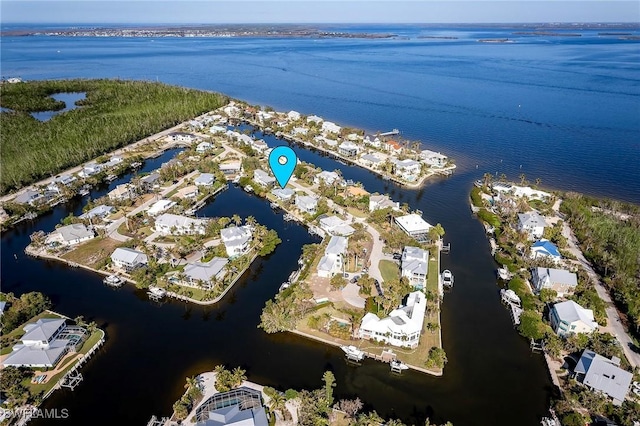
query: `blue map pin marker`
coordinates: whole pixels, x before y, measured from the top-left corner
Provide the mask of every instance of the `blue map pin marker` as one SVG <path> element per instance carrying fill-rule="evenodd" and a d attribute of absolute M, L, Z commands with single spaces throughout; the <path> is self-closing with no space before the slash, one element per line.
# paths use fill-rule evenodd
<path fill-rule="evenodd" d="M 272 150 L 269 156 L 269 165 L 273 173 L 281 188 L 285 188 L 293 173 L 297 163 L 297 157 L 294 151 L 289 146 L 278 146 Z"/>

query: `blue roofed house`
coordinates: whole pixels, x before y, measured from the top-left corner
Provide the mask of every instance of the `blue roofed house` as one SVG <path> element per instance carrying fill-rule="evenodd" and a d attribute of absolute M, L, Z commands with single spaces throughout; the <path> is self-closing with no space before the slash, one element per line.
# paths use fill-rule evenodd
<path fill-rule="evenodd" d="M 633 378 L 633 374 L 620 368 L 620 359 L 613 357 L 610 359 L 604 357 L 590 350 L 585 349 L 574 370 L 577 380 L 592 390 L 604 393 L 613 400 L 613 404 L 619 406 L 623 403 L 629 390 Z"/>
<path fill-rule="evenodd" d="M 535 242 L 531 247 L 531 259 L 547 258 L 555 262 L 561 261 L 562 257 L 557 247 L 550 240 L 542 239 Z"/>

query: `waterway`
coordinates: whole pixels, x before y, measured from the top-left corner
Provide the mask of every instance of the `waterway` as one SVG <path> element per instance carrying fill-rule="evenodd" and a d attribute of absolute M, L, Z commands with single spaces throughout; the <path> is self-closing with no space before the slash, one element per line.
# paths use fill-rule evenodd
<path fill-rule="evenodd" d="M 509 45 L 476 43 L 478 37 L 500 38 L 508 30 L 446 30 L 461 38 L 455 42 L 414 39 L 424 30 L 406 27 L 407 40 L 237 40 L 125 39 L 2 37 L 3 74 L 26 78 L 109 77 L 144 78 L 223 92 L 256 103 L 323 116 L 339 123 L 374 131 L 399 127 L 407 138 L 423 140 L 426 146 L 454 156 L 459 167 L 451 178 L 433 178 L 425 187 L 413 190 L 400 188 L 362 169 L 343 165 L 312 150 L 294 147 L 300 158 L 328 170 L 341 169 L 345 178 L 363 182 L 369 192 L 389 193 L 394 199 L 423 211 L 426 220 L 446 227 L 445 242 L 451 242 L 452 253 L 443 257 L 443 265 L 456 275 L 456 286 L 445 298 L 442 314 L 443 343 L 449 360 L 441 379 L 408 371 L 398 378 L 389 374 L 388 366 L 369 361 L 359 368 L 347 367 L 340 350 L 285 333 L 268 335 L 257 328 L 261 309 L 295 267 L 302 246 L 313 241 L 301 226 L 282 221 L 281 213 L 272 211 L 267 202 L 231 186 L 200 211 L 204 216 L 249 215 L 278 232 L 284 241 L 269 258 L 259 260 L 218 305 L 206 308 L 173 301 L 160 305 L 150 303 L 144 293 L 128 286 L 116 291 L 105 287 L 94 274 L 28 258 L 21 253 L 35 229 L 49 231 L 69 212 L 79 213 L 85 200 L 77 200 L 2 235 L 2 290 L 15 292 L 42 291 L 52 298 L 56 310 L 71 317 L 82 315 L 106 328 L 108 341 L 83 370 L 84 382 L 74 391 L 56 392 L 43 406 L 70 409 L 66 424 L 143 424 L 152 414 L 169 415 L 172 403 L 181 395 L 185 376 L 211 369 L 218 363 L 246 368 L 250 380 L 282 389 L 319 387 L 323 370 L 332 369 L 337 377 L 337 398 L 358 396 L 381 415 L 420 425 L 425 416 L 459 425 L 537 425 L 547 406 L 551 385 L 541 356 L 530 353 L 527 342 L 514 331 L 507 311 L 500 305 L 495 279 L 495 268 L 483 230 L 468 208 L 468 194 L 473 181 L 486 172 L 542 178 L 544 185 L 640 202 L 640 177 L 637 169 L 640 89 L 637 45 L 587 34 L 579 38 L 535 38 Z M 172 152 L 145 163 L 146 170 L 158 167 Z M 265 137 L 270 147 L 285 142 Z"/>

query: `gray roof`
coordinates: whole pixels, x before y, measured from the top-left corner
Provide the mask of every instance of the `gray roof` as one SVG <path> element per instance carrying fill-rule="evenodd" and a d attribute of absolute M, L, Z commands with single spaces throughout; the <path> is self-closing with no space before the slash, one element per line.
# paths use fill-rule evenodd
<path fill-rule="evenodd" d="M 20 340 L 26 341 L 24 340 L 46 341 L 50 340 L 58 329 L 65 323 L 64 319 L 43 318 L 38 320 L 36 323 L 30 323 L 24 326 L 25 333 Z"/>
<path fill-rule="evenodd" d="M 138 264 L 142 263 L 146 264 L 148 261 L 146 254 L 139 251 L 128 248 L 124 248 L 120 247 L 115 250 L 111 255 L 111 259 L 114 261 L 118 261 L 129 264 Z"/>
<path fill-rule="evenodd" d="M 219 257 L 215 257 L 206 263 L 198 262 L 187 265 L 184 270 L 184 274 L 193 280 L 201 280 L 207 282 L 209 282 L 220 273 L 228 262 L 228 259 Z"/>
<path fill-rule="evenodd" d="M 78 223 L 61 227 L 52 232 L 52 235 L 57 234 L 61 235 L 62 239 L 67 242 L 72 241 L 77 239 L 90 238 L 94 236 L 93 231 L 88 229 L 84 224 Z"/>
<path fill-rule="evenodd" d="M 624 401 L 634 375 L 618 367 L 619 359 L 608 359 L 590 350 L 585 349 L 575 369 L 575 373 L 580 373 L 585 375 L 583 381 L 584 384 L 596 390 L 602 391 L 619 402 Z"/>
<path fill-rule="evenodd" d="M 576 274 L 566 270 L 550 268 L 538 267 L 534 271 L 539 280 L 545 280 L 548 276 L 550 283 L 558 283 L 567 285 L 572 286 L 577 286 L 577 278 Z"/>
<path fill-rule="evenodd" d="M 534 211 L 527 213 L 519 213 L 518 215 L 519 221 L 522 227 L 546 227 L 547 225 L 545 219 L 540 215 Z"/>
<path fill-rule="evenodd" d="M 561 302 L 554 305 L 553 308 L 556 312 L 559 319 L 568 323 L 580 320 L 586 324 L 596 328 L 597 324 L 594 320 L 593 310 L 586 309 L 573 301 L 569 300 L 570 301 Z"/>
<path fill-rule="evenodd" d="M 109 214 L 115 210 L 115 208 L 111 206 L 105 205 L 100 205 L 95 207 L 87 212 L 81 215 L 80 218 L 92 218 L 97 216 L 99 217 L 103 217 Z"/>

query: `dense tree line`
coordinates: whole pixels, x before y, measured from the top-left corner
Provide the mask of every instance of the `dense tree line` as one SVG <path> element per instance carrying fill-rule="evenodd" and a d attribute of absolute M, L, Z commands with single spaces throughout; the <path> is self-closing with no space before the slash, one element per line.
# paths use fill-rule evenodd
<path fill-rule="evenodd" d="M 636 335 L 640 335 L 640 269 L 640 208 L 631 204 L 598 200 L 578 194 L 567 194 L 561 206 L 561 210 L 565 215 L 579 242 L 584 255 L 592 264 L 595 270 L 602 278 L 615 300 L 629 316 L 631 328 Z"/>
<path fill-rule="evenodd" d="M 0 193 L 5 193 L 64 170 L 119 147 L 132 143 L 198 115 L 217 108 L 229 100 L 221 94 L 192 90 L 153 82 L 110 80 L 59 80 L 55 81 L 35 81 L 19 84 L 0 84 L 0 105 L 12 111 L 0 113 L 0 126 L 2 130 L 2 153 L 1 160 Z M 86 99 L 77 102 L 81 107 L 55 116 L 47 122 L 40 122 L 28 113 L 35 111 L 58 110 L 64 107 L 63 103 L 55 101 L 50 95 L 65 92 L 86 92 Z"/>

